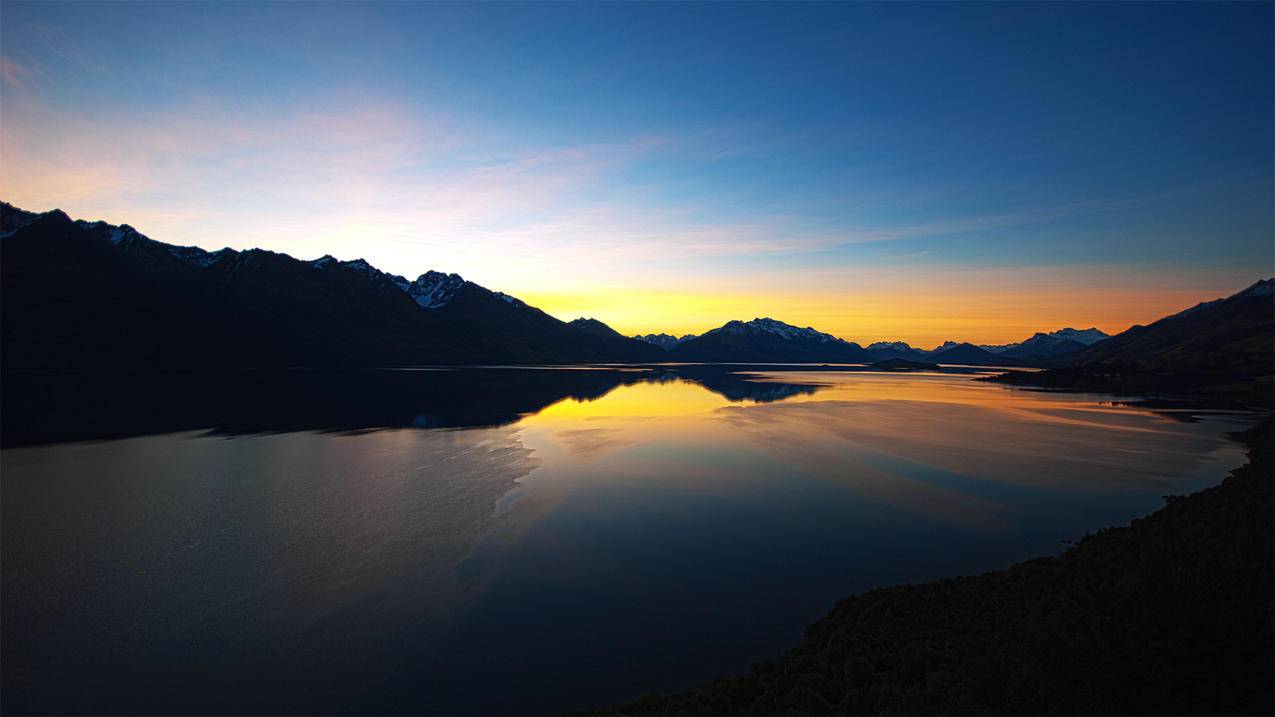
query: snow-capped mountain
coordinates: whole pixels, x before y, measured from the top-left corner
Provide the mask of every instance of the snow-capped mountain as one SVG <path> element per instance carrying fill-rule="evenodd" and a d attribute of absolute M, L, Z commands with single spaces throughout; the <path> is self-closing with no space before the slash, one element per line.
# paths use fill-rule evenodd
<path fill-rule="evenodd" d="M 999 355 L 1008 358 L 1018 358 L 1054 356 L 1070 353 L 1083 349 L 1086 345 L 1078 341 L 1045 333 L 1038 332 L 1028 339 L 1014 346 L 999 352 Z"/>
<path fill-rule="evenodd" d="M 809 327 L 802 328 L 767 317 L 744 322 L 736 320 L 680 343 L 670 351 L 670 358 L 689 361 L 759 362 L 823 362 L 856 363 L 874 360 L 873 356 L 859 345 Z"/>
<path fill-rule="evenodd" d="M 987 345 L 981 344 L 977 347 L 994 354 L 998 354 L 1015 347 L 1019 345 L 1019 343 L 1007 343 L 1009 344 L 993 345 Z"/>
<path fill-rule="evenodd" d="M 1052 337 L 1068 339 L 1087 345 L 1091 345 L 1098 342 L 1111 336 L 1095 327 L 1079 330 L 1068 327 L 1046 334 Z"/>
<path fill-rule="evenodd" d="M 698 337 L 694 334 L 688 334 L 678 337 L 665 333 L 654 334 L 654 333 L 643 335 L 636 335 L 632 337 L 633 339 L 654 345 L 668 351 L 689 340 Z"/>
<path fill-rule="evenodd" d="M 722 326 L 707 333 L 721 332 L 733 334 L 773 334 L 789 340 L 809 341 L 819 343 L 832 343 L 849 344 L 845 340 L 816 330 L 811 327 L 800 328 L 765 316 L 765 318 L 756 318 L 747 322 L 733 320 Z"/>
<path fill-rule="evenodd" d="M 460 275 L 453 273 L 446 273 L 430 270 L 418 277 L 415 281 L 409 282 L 399 276 L 392 277 L 395 283 L 409 295 L 421 308 L 430 309 L 446 305 L 456 294 L 466 282 Z"/>
<path fill-rule="evenodd" d="M 1096 327 L 1082 330 L 1067 328 L 1048 333 L 1038 332 L 1028 339 L 995 352 L 1007 358 L 1050 357 L 1073 353 L 1109 337 Z"/>
<path fill-rule="evenodd" d="M 903 341 L 880 341 L 870 344 L 866 350 L 871 353 L 875 360 L 904 359 L 912 361 L 923 359 L 927 355 L 925 351 L 916 348 Z"/>
<path fill-rule="evenodd" d="M 1109 335 L 1094 327 L 1081 330 L 1068 327 L 1052 332 L 1038 332 L 1025 341 L 996 345 L 978 345 L 976 347 L 992 354 L 1002 355 L 1008 358 L 1018 358 L 1055 356 L 1073 352 L 1109 337 Z M 925 353 L 931 356 L 952 349 L 963 342 L 947 341 L 941 345 Z"/>
<path fill-rule="evenodd" d="M 883 350 L 906 351 L 916 350 L 904 341 L 880 341 L 869 344 L 866 348 L 869 350 Z"/>
<path fill-rule="evenodd" d="M 408 295 L 420 307 L 427 310 L 440 308 L 448 304 L 462 288 L 468 284 L 499 297 L 510 303 L 518 301 L 507 295 L 491 291 L 467 281 L 458 274 L 428 270 L 412 281 L 403 276 L 383 272 L 361 258 L 353 260 L 342 261 L 329 254 L 308 263 L 319 270 L 338 267 L 357 272 L 371 279 L 385 279 Z"/>
<path fill-rule="evenodd" d="M 127 224 L 75 221 L 59 210 L 36 214 L 0 202 L 0 242 L 5 270 L 6 359 L 14 365 L 49 367 L 72 363 L 87 347 L 109 347 L 119 364 L 213 366 L 252 365 L 396 365 L 418 363 L 639 361 L 863 363 L 897 356 L 916 360 L 944 353 L 939 362 L 973 361 L 997 365 L 1058 365 L 1078 361 L 1108 361 L 1186 346 L 1200 355 L 1230 360 L 1208 343 L 1236 344 L 1220 330 L 1264 309 L 1248 300 L 1275 297 L 1275 281 L 1262 280 L 1227 299 L 1205 302 L 1148 327 L 1133 327 L 1116 341 L 1095 328 L 1039 333 L 1016 346 L 980 347 L 949 341 L 925 354 L 900 341 L 876 342 L 868 349 L 834 335 L 768 318 L 729 322 L 700 336 L 649 335 L 633 339 L 616 334 L 599 321 L 581 320 L 568 325 L 511 296 L 486 289 L 455 274 L 428 271 L 413 281 L 381 271 L 363 259 L 343 261 L 329 255 L 309 262 L 261 249 L 210 251 L 153 241 Z M 1239 348 L 1234 353 L 1247 361 L 1261 352 Z M 118 345 L 121 334 L 130 337 L 128 346 Z"/>

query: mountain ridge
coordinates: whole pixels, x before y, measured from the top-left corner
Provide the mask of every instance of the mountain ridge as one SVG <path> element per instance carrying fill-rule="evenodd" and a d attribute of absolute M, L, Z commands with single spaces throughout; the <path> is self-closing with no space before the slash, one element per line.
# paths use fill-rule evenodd
<path fill-rule="evenodd" d="M 987 379 L 1010 384 L 1089 390 L 1128 395 L 1151 395 L 1223 398 L 1249 404 L 1268 406 L 1275 402 L 1275 278 L 1263 279 L 1227 297 L 1201 303 L 1143 326 L 1139 325 L 1062 358 L 1067 362 L 1038 373 L 1010 372 Z"/>
<path fill-rule="evenodd" d="M 831 334 L 766 317 L 730 321 L 703 334 L 623 336 L 596 318 L 564 322 L 507 294 L 481 286 L 456 274 L 429 269 L 413 280 L 378 269 L 364 259 L 342 260 L 328 254 L 310 262 L 262 249 L 212 251 L 151 240 L 131 226 L 75 220 L 59 209 L 37 214 L 0 201 L 0 231 L 5 261 L 5 358 L 19 363 L 46 360 L 62 366 L 76 353 L 60 330 L 44 330 L 17 309 L 35 305 L 68 330 L 80 328 L 107 345 L 113 338 L 98 327 L 78 327 L 79 317 L 62 305 L 70 295 L 52 296 L 39 286 L 38 276 L 51 285 L 66 283 L 51 267 L 61 266 L 72 275 L 91 274 L 91 264 L 108 268 L 107 274 L 88 279 L 94 290 L 120 299 L 144 316 L 146 304 L 161 307 L 150 329 L 168 336 L 149 336 L 143 321 L 130 326 L 116 314 L 102 320 L 150 350 L 125 348 L 124 353 L 145 353 L 158 361 L 167 342 L 182 363 L 213 366 L 226 359 L 236 366 L 261 360 L 270 365 L 340 365 L 498 362 L 523 363 L 653 362 L 866 363 L 894 359 L 968 365 L 1045 366 L 1096 360 L 1112 340 L 1096 327 L 1039 332 L 1023 342 L 991 347 L 950 340 L 929 351 L 898 341 L 877 341 L 866 347 Z M 32 230 L 52 242 L 69 242 L 76 266 L 23 238 Z M 224 341 L 248 342 L 247 346 L 212 345 L 190 326 L 207 326 Z M 1223 300 L 1203 302 L 1174 316 L 1208 310 Z M 1245 290 L 1270 293 L 1269 279 Z M 41 336 L 50 344 L 42 350 L 32 336 Z M 272 274 L 277 285 L 262 280 L 262 274 Z M 100 299 L 84 296 L 84 306 Z M 54 345 L 67 349 L 60 359 Z M 189 316 L 169 316 L 169 309 Z"/>
<path fill-rule="evenodd" d="M 625 338 L 609 341 L 581 332 L 533 307 L 453 275 L 438 274 L 449 284 L 446 301 L 439 303 L 436 289 L 412 296 L 405 279 L 379 271 L 365 261 L 303 260 L 261 249 L 208 251 L 192 247 L 175 247 L 102 222 L 76 222 L 60 210 L 36 215 L 5 205 L 0 208 L 5 235 L 0 243 L 3 275 L 3 355 L 5 368 L 68 368 L 93 365 L 216 367 L 414 365 L 426 364 L 627 362 L 652 360 L 660 349 Z M 417 301 L 428 296 L 428 311 Z"/>

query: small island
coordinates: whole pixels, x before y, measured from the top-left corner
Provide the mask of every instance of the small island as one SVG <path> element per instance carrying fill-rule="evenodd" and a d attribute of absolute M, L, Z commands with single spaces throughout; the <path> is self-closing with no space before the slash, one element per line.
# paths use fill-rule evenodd
<path fill-rule="evenodd" d="M 899 358 L 892 358 L 871 363 L 870 367 L 881 370 L 900 371 L 939 370 L 940 366 L 936 364 Z"/>

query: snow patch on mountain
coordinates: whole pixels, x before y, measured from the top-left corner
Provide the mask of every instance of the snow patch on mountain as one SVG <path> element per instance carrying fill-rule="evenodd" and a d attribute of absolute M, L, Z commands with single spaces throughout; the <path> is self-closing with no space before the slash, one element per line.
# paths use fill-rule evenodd
<path fill-rule="evenodd" d="M 541 314 L 545 312 L 530 306 L 521 300 L 511 295 L 497 291 L 493 291 L 492 294 L 498 298 L 515 307 L 533 309 Z"/>
<path fill-rule="evenodd" d="M 666 350 L 671 350 L 675 347 L 689 340 L 698 337 L 694 334 L 688 334 L 678 337 L 665 333 L 652 333 L 644 335 L 636 335 L 631 338 L 657 346 Z"/>
<path fill-rule="evenodd" d="M 1080 330 L 1068 327 L 1046 334 L 1052 338 L 1067 339 L 1087 345 L 1091 345 L 1111 336 L 1095 327 Z"/>
<path fill-rule="evenodd" d="M 915 350 L 910 345 L 902 341 L 880 341 L 869 344 L 866 348 L 869 350 L 881 350 L 908 351 Z"/>
<path fill-rule="evenodd" d="M 734 334 L 773 334 L 788 340 L 800 340 L 821 343 L 831 343 L 849 344 L 844 340 L 816 330 L 811 327 L 800 328 L 768 317 L 764 317 L 745 322 L 736 320 L 730 321 L 721 327 L 707 333 L 720 332 Z"/>
<path fill-rule="evenodd" d="M 453 273 L 449 274 L 430 270 L 420 276 L 408 285 L 406 291 L 419 306 L 426 309 L 432 309 L 444 306 L 451 300 L 466 282 L 460 275 Z"/>
<path fill-rule="evenodd" d="M 1008 350 L 1016 347 L 1020 345 L 1019 343 L 1008 343 L 1010 344 L 994 345 L 977 345 L 981 348 L 993 354 L 1000 354 Z"/>

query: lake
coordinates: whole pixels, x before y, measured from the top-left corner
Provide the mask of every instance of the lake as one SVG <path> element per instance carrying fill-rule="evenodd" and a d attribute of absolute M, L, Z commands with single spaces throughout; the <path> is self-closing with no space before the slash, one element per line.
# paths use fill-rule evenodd
<path fill-rule="evenodd" d="M 976 368 L 919 374 L 873 372 L 857 367 L 656 366 L 583 368 L 167 373 L 128 375 L 4 374 L 3 449 L 0 453 L 3 685 L 6 712 L 562 712 L 679 688 L 776 656 L 840 598 L 881 586 L 1002 568 L 1025 558 L 1056 553 L 1081 535 L 1155 510 L 1166 496 L 1214 485 L 1245 458 L 1228 434 L 1250 424 L 1246 414 L 1116 400 L 1107 396 L 1031 391 L 974 381 Z"/>

